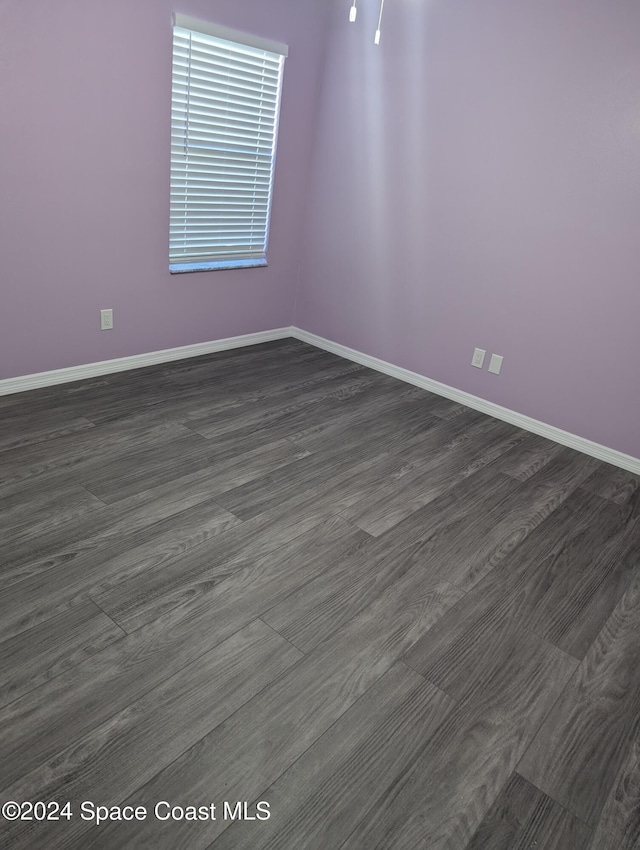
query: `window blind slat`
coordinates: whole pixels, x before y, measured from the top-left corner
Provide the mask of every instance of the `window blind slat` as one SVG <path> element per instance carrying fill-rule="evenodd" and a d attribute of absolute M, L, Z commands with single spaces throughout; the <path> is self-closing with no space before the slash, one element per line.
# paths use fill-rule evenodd
<path fill-rule="evenodd" d="M 242 178 L 251 175 L 255 175 L 268 180 L 270 175 L 270 170 L 267 163 L 261 164 L 260 162 L 250 163 L 244 166 L 239 162 L 235 162 L 226 167 L 224 162 L 219 159 L 207 165 L 198 165 L 185 162 L 183 166 L 176 164 L 175 175 L 177 179 L 184 179 L 188 177 L 195 179 L 208 179 L 212 177 L 226 175 Z"/>
<path fill-rule="evenodd" d="M 227 187 L 236 185 L 241 186 L 253 186 L 260 187 L 268 192 L 269 188 L 269 174 L 258 177 L 260 178 L 247 175 L 239 175 L 237 180 L 233 174 L 227 177 L 226 175 L 211 175 L 209 176 L 196 174 L 192 175 L 188 172 L 185 173 L 176 175 L 172 191 L 177 190 L 183 191 L 187 188 L 196 188 L 202 183 L 202 188 Z"/>
<path fill-rule="evenodd" d="M 236 138 L 249 139 L 265 143 L 270 142 L 273 135 L 273 123 L 262 122 L 258 127 L 249 127 L 245 124 L 241 125 L 231 121 L 227 123 L 223 119 L 217 123 L 200 121 L 197 114 L 189 122 L 188 126 L 182 129 L 182 135 L 187 134 L 187 139 L 198 138 L 206 139 L 210 138 L 231 139 Z M 175 138 L 179 137 L 180 133 L 176 131 Z"/>
<path fill-rule="evenodd" d="M 174 100 L 172 115 L 183 117 L 190 112 L 198 113 L 204 116 L 215 117 L 220 113 L 227 113 L 242 121 L 254 121 L 258 110 L 260 117 L 275 120 L 276 110 L 275 103 L 260 101 L 251 102 L 247 100 L 241 101 L 218 98 L 212 95 L 207 96 L 201 95 L 192 89 L 187 96 L 186 92 L 182 101 Z"/>
<path fill-rule="evenodd" d="M 192 44 L 187 46 L 183 53 L 175 53 L 172 63 L 173 68 L 176 73 L 199 78 L 230 76 L 241 80 L 245 78 L 253 80 L 257 84 L 277 89 L 279 74 L 279 63 L 270 63 L 262 61 L 250 63 L 234 61 L 232 56 L 217 55 L 213 52 L 201 52 Z"/>
<path fill-rule="evenodd" d="M 181 140 L 180 145 L 175 147 L 171 155 L 176 157 L 176 167 L 184 165 L 194 169 L 205 169 L 212 166 L 229 164 L 229 168 L 240 167 L 251 167 L 254 162 L 264 165 L 271 166 L 270 158 L 255 152 L 232 151 L 227 148 L 218 150 L 213 149 L 202 153 L 196 149 L 190 151 L 188 161 L 184 153 L 184 147 Z"/>
<path fill-rule="evenodd" d="M 283 62 L 283 55 L 176 27 L 174 31 L 171 137 L 170 264 L 182 271 L 191 264 L 201 266 L 209 261 L 217 266 L 240 261 L 265 261 L 268 235 Z"/>
<path fill-rule="evenodd" d="M 229 74 L 214 77 L 194 74 L 193 71 L 183 80 L 176 74 L 178 84 L 197 92 L 218 92 L 228 99 L 236 98 L 240 99 L 244 97 L 250 100 L 262 100 L 275 102 L 278 89 L 274 86 L 267 86 L 258 74 L 254 80 L 244 80 Z"/>

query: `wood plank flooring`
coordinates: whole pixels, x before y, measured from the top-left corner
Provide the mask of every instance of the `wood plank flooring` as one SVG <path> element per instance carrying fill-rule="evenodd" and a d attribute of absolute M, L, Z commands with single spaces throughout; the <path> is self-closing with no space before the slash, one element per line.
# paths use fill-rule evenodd
<path fill-rule="evenodd" d="M 0 398 L 0 802 L 54 804 L 22 809 L 23 818 L 0 817 L 0 847 L 25 850 L 153 848 L 157 850 L 525 850 L 640 850 L 640 478 L 300 342 L 287 340 Z"/>

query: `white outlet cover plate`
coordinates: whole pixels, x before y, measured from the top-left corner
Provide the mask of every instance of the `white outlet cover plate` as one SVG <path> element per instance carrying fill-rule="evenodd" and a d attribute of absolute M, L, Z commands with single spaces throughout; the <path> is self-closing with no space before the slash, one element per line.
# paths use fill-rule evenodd
<path fill-rule="evenodd" d="M 488 370 L 491 373 L 498 375 L 501 371 L 503 360 L 503 356 L 495 354 L 492 354 Z"/>
<path fill-rule="evenodd" d="M 471 365 L 478 368 L 482 368 L 484 360 L 486 354 L 486 350 L 475 348 L 473 357 L 471 363 Z"/>
<path fill-rule="evenodd" d="M 101 330 L 107 330 L 113 328 L 113 309 L 101 309 L 100 312 Z"/>

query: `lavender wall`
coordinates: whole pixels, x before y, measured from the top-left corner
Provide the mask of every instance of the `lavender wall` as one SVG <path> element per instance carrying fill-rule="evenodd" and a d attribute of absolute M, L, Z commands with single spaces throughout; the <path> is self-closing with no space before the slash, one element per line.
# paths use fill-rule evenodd
<path fill-rule="evenodd" d="M 307 240 L 296 304 L 295 323 L 308 330 L 640 458 L 640 2 L 628 0 L 387 0 L 381 46 L 372 45 L 377 2 L 362 0 L 356 24 L 347 23 L 347 2 L 331 3 L 332 20 L 309 197 Z M 503 373 L 497 377 L 469 366 L 474 345 L 504 355 Z"/>
<path fill-rule="evenodd" d="M 0 379 L 290 325 L 299 257 L 301 210 L 304 201 L 327 16 L 326 4 L 308 0 L 123 0 L 0 0 Z M 288 43 L 291 51 L 286 64 L 268 268 L 173 276 L 168 274 L 168 224 L 172 13 L 173 9 Z M 114 331 L 99 331 L 99 308 L 114 309 Z"/>

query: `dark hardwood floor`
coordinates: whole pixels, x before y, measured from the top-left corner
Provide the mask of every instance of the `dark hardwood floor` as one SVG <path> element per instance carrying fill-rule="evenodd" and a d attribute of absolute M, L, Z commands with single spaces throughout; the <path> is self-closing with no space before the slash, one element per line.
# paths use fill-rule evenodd
<path fill-rule="evenodd" d="M 0 509 L 2 513 L 0 621 L 0 791 L 0 847 L 30 850 L 65 848 L 225 850 L 525 850 L 638 850 L 640 843 L 640 478 L 300 342 L 288 340 L 0 398 Z M 49 804 L 23 808 L 15 821 L 11 801 Z"/>

